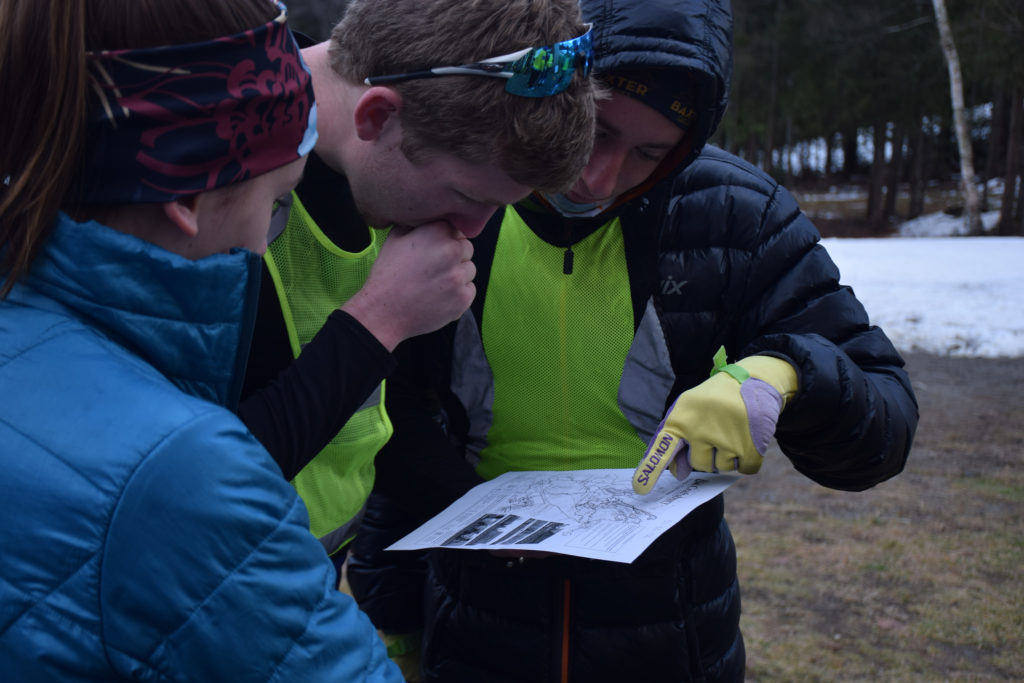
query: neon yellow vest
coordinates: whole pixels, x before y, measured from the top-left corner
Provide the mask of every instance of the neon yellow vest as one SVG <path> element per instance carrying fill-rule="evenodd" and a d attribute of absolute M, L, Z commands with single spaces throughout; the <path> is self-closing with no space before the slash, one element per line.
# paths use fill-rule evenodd
<path fill-rule="evenodd" d="M 269 246 L 265 259 L 277 292 L 293 353 L 296 357 L 323 325 L 328 315 L 355 294 L 364 284 L 386 236 L 386 232 L 369 229 L 371 244 L 359 253 L 345 252 L 332 243 L 316 225 L 294 192 L 287 227 Z M 311 532 L 320 539 L 330 555 L 342 548 L 354 535 L 354 521 L 361 512 L 373 485 L 375 455 L 391 436 L 393 429 L 384 408 L 384 382 L 350 419 L 332 441 L 304 467 L 292 481 L 309 512 Z"/>
<path fill-rule="evenodd" d="M 563 273 L 564 249 L 545 243 L 533 233 L 511 207 L 507 208 L 498 238 L 482 316 L 482 342 L 494 379 L 493 423 L 476 470 L 487 480 L 509 470 L 561 470 L 634 467 L 647 448 L 617 404 L 617 395 L 625 360 L 634 336 L 632 304 L 620 221 L 615 219 L 572 247 L 575 256 L 572 274 Z"/>

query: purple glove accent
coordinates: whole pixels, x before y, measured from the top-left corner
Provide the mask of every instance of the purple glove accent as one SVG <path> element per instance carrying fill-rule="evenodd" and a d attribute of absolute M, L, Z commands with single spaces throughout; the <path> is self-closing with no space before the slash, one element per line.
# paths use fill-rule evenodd
<path fill-rule="evenodd" d="M 679 450 L 669 466 L 669 470 L 676 479 L 681 480 L 685 479 L 694 471 L 689 463 L 689 445 L 684 439 L 682 444 Z"/>
<path fill-rule="evenodd" d="M 763 455 L 775 432 L 776 425 L 784 405 L 782 397 L 776 389 L 762 380 L 752 377 L 741 384 L 740 393 L 747 410 L 751 439 L 757 451 Z"/>
<path fill-rule="evenodd" d="M 686 479 L 693 470 L 689 463 L 689 443 L 684 439 L 680 439 L 681 442 L 668 467 L 668 469 L 675 478 L 679 480 Z M 655 431 L 656 435 L 661 433 L 664 429 L 667 420 L 679 399 L 677 396 Z"/>

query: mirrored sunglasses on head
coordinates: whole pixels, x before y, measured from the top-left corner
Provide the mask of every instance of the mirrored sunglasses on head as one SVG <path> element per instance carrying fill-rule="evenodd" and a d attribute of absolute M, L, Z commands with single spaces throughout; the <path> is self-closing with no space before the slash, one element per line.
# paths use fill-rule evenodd
<path fill-rule="evenodd" d="M 537 98 L 556 94 L 568 88 L 577 69 L 583 78 L 589 75 L 593 61 L 591 28 L 588 23 L 586 33 L 575 38 L 559 42 L 550 46 L 534 47 L 464 65 L 440 67 L 419 71 L 369 77 L 364 81 L 368 86 L 385 85 L 402 81 L 451 75 L 470 75 L 494 77 L 506 79 L 505 90 L 514 95 Z"/>

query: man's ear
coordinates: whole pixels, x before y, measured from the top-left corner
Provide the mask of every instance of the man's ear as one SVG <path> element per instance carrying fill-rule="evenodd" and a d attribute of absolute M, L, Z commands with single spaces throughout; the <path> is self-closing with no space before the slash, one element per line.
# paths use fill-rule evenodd
<path fill-rule="evenodd" d="M 189 238 L 194 238 L 198 233 L 199 215 L 202 195 L 191 195 L 186 197 L 163 203 L 162 207 L 166 217 Z"/>
<path fill-rule="evenodd" d="M 374 141 L 381 137 L 389 121 L 396 121 L 402 106 L 402 98 L 400 94 L 391 88 L 380 86 L 370 88 L 363 93 L 357 102 L 353 113 L 355 128 L 357 135 L 362 141 Z"/>

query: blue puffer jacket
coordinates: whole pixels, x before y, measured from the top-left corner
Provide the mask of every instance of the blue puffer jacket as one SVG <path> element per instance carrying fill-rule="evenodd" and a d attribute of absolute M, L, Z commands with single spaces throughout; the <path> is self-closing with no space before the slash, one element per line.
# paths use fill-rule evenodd
<path fill-rule="evenodd" d="M 401 681 L 368 620 L 332 585 L 334 572 L 318 542 L 309 534 L 306 510 L 269 456 L 225 406 L 234 394 L 248 343 L 259 257 L 242 251 L 192 262 L 94 222 L 79 224 L 63 215 L 29 274 L 0 305 L 0 568 L 0 672 L 4 681 L 152 680 L 167 681 L 358 681 Z"/>

